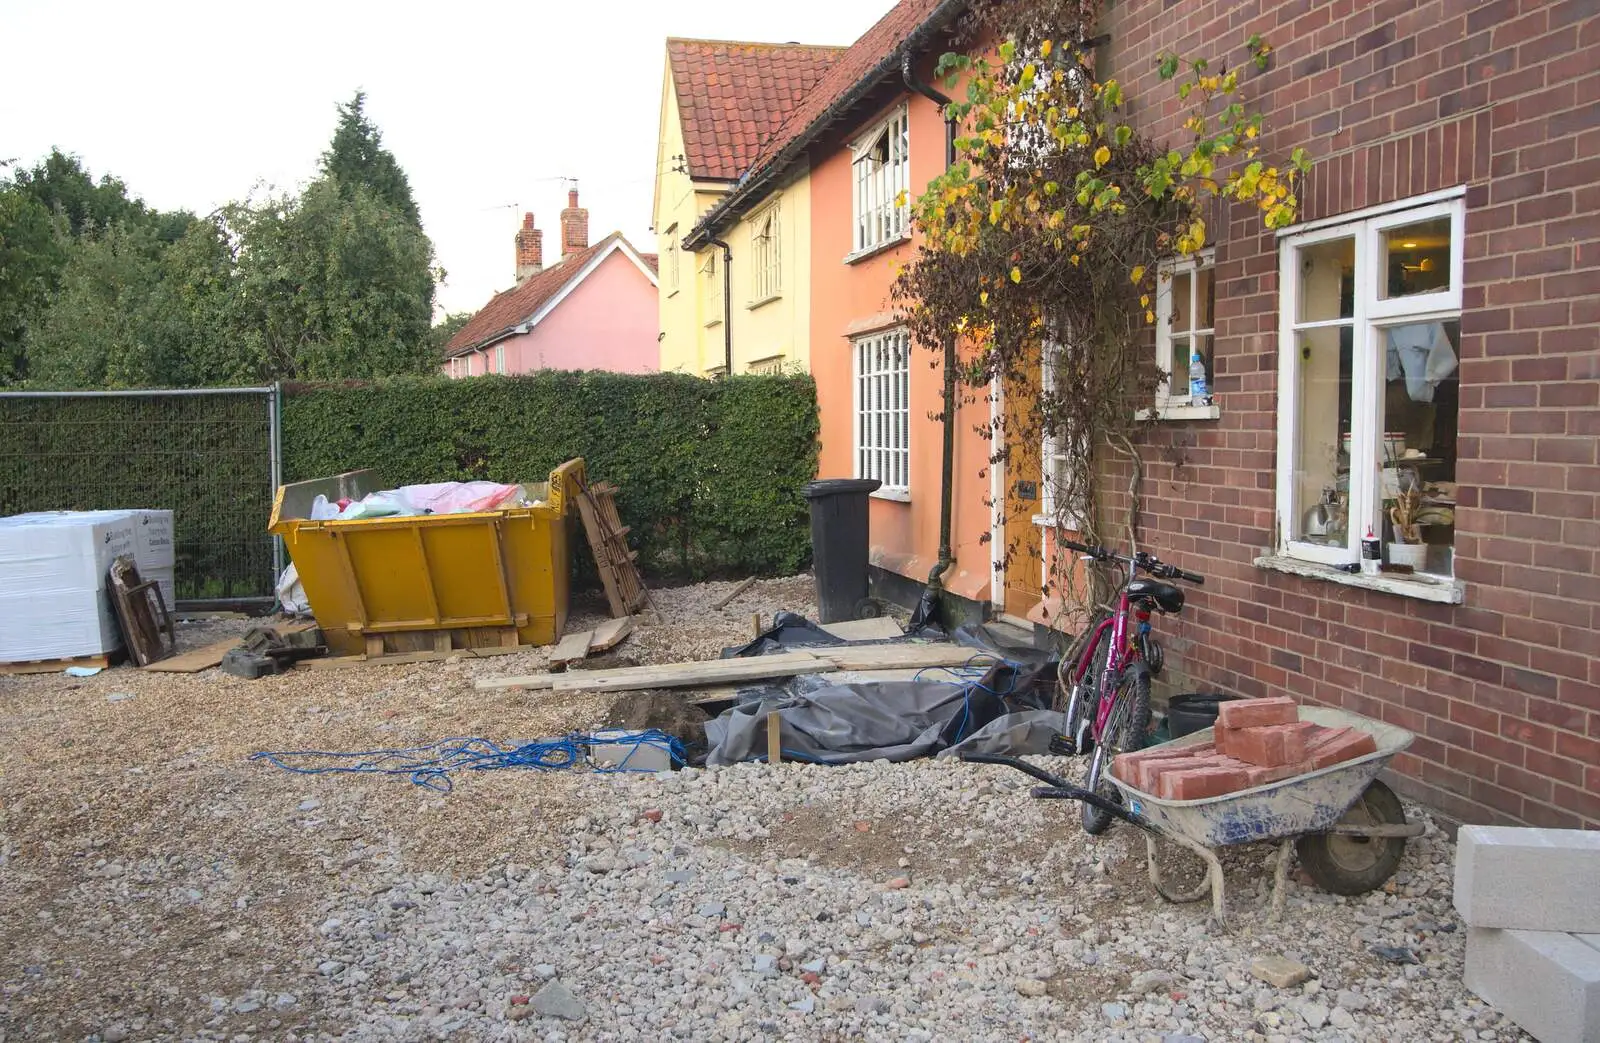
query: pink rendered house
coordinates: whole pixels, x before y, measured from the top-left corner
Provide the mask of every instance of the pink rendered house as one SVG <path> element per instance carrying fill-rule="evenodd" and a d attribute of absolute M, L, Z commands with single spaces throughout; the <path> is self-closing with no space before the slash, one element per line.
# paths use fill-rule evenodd
<path fill-rule="evenodd" d="M 598 370 L 627 373 L 657 372 L 659 364 L 656 256 L 639 254 L 618 231 L 590 247 L 587 241 L 587 211 L 578 207 L 578 191 L 573 190 L 561 215 L 562 260 L 547 269 L 542 264 L 542 235 L 529 212 L 516 237 L 517 285 L 496 295 L 457 332 L 447 346 L 443 374 L 455 378 L 488 374 L 521 374 L 543 369 Z"/>

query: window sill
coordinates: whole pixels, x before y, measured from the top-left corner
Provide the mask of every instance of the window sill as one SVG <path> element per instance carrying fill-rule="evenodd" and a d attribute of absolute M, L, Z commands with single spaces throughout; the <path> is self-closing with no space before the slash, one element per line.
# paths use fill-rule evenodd
<path fill-rule="evenodd" d="M 703 327 L 709 329 L 722 325 L 722 318 L 717 318 L 703 323 Z"/>
<path fill-rule="evenodd" d="M 1137 420 L 1187 421 L 1196 420 L 1216 420 L 1220 418 L 1220 408 L 1216 404 L 1200 405 L 1180 404 L 1182 405 L 1159 405 L 1155 408 L 1140 410 L 1137 414 Z"/>
<path fill-rule="evenodd" d="M 1056 529 L 1064 531 L 1081 532 L 1083 528 L 1070 519 L 1064 522 L 1051 514 L 1040 513 L 1032 516 L 1032 523 L 1037 527 L 1044 529 Z"/>
<path fill-rule="evenodd" d="M 666 295 L 669 299 L 678 295 L 681 290 L 675 289 L 668 291 Z"/>
<path fill-rule="evenodd" d="M 1414 599 L 1447 604 L 1464 604 L 1464 584 L 1459 580 L 1419 576 L 1350 574 L 1326 565 L 1281 555 L 1272 555 L 1255 558 L 1253 564 L 1258 568 L 1311 578 L 1327 580 L 1346 586 L 1357 587 Z"/>
<path fill-rule="evenodd" d="M 881 488 L 869 494 L 871 498 L 894 502 L 907 503 L 911 501 L 909 490 Z"/>
<path fill-rule="evenodd" d="M 765 305 L 782 298 L 781 292 L 771 294 L 756 300 L 750 301 L 746 306 L 747 310 L 753 311 Z"/>
<path fill-rule="evenodd" d="M 843 258 L 842 263 L 849 265 L 857 263 L 875 255 L 907 243 L 911 242 L 912 236 L 908 233 L 903 235 L 848 254 Z"/>

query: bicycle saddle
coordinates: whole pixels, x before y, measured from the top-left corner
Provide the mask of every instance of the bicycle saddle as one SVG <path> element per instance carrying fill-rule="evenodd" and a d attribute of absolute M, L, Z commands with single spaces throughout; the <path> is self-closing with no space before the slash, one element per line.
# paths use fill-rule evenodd
<path fill-rule="evenodd" d="M 1152 599 L 1165 613 L 1179 613 L 1184 606 L 1185 596 L 1182 590 L 1170 584 L 1149 578 L 1139 577 L 1128 583 L 1127 592 L 1131 599 Z"/>

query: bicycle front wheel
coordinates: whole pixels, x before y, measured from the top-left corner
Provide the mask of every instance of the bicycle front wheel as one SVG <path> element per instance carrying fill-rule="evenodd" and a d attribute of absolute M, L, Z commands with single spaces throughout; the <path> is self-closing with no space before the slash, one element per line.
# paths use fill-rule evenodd
<path fill-rule="evenodd" d="M 1120 793 L 1108 778 L 1114 755 L 1119 752 L 1129 752 L 1143 747 L 1148 732 L 1151 716 L 1149 676 L 1144 670 L 1126 672 L 1118 687 L 1105 733 L 1097 744 L 1091 761 L 1086 789 L 1109 800 L 1120 801 Z M 1082 822 L 1085 832 L 1091 835 L 1100 835 L 1110 826 L 1114 818 L 1112 814 L 1085 802 L 1082 806 Z"/>

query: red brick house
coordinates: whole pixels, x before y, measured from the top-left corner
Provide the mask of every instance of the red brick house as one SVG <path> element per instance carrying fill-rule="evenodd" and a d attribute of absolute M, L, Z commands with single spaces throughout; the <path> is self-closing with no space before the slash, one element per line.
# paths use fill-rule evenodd
<path fill-rule="evenodd" d="M 1274 236 L 1240 208 L 1218 232 L 1212 267 L 1173 287 L 1194 287 L 1195 307 L 1168 306 L 1165 338 L 1214 337 L 1214 409 L 1159 426 L 1147 445 L 1147 540 L 1211 578 L 1169 630 L 1174 673 L 1191 684 L 1337 705 L 1411 728 L 1419 738 L 1396 763 L 1404 790 L 1463 820 L 1600 827 L 1600 364 L 1600 21 L 1593 2 L 1406 0 L 1399 2 L 1227 0 L 1179 5 L 1138 0 L 1108 6 L 1106 61 L 1134 99 L 1164 97 L 1154 69 L 1159 51 L 1202 53 L 1261 32 L 1277 50 L 1271 68 L 1248 87 L 1267 117 L 1268 148 L 1306 147 L 1316 159 L 1299 224 Z M 1381 496 L 1409 480 L 1452 508 L 1454 524 L 1427 527 L 1423 583 L 1348 575 L 1329 566 L 1354 559 L 1365 522 L 1381 529 Z M 1316 536 L 1312 507 L 1349 461 L 1371 460 L 1378 481 L 1349 482 L 1347 532 Z M 1181 118 L 1153 103 L 1133 116 L 1156 137 L 1174 134 Z"/>
<path fill-rule="evenodd" d="M 1244 206 L 1213 221 L 1211 251 L 1166 282 L 1158 300 L 1157 361 L 1176 376 L 1154 407 L 1165 420 L 1144 438 L 1144 546 L 1210 577 L 1182 616 L 1168 620 L 1168 691 L 1216 689 L 1341 706 L 1410 728 L 1418 740 L 1396 763 L 1399 788 L 1462 820 L 1600 827 L 1600 62 L 1600 12 L 1591 0 L 1128 0 L 1106 5 L 1098 61 L 1127 87 L 1133 120 L 1159 141 L 1179 135 L 1183 118 L 1155 69 L 1163 51 L 1245 62 L 1244 40 L 1258 32 L 1275 48 L 1270 69 L 1246 76 L 1246 98 L 1266 114 L 1268 151 L 1305 147 L 1315 160 L 1299 223 L 1274 235 Z M 898 176 L 916 193 L 943 162 L 937 109 L 906 80 L 926 82 L 957 4 L 904 0 L 849 50 L 697 231 L 707 235 L 788 164 L 806 162 L 814 174 L 812 359 L 819 386 L 826 476 L 863 470 L 859 431 L 883 427 L 857 357 L 894 327 L 887 285 L 916 240 L 906 234 L 874 252 L 850 248 L 839 219 L 853 204 L 825 198 L 834 166 L 846 192 L 875 127 L 904 110 Z M 952 587 L 997 613 L 1020 614 L 1037 581 L 988 561 L 1049 475 L 990 472 L 964 406 L 957 433 Z M 891 444 L 911 461 L 907 490 L 872 508 L 878 589 L 905 592 L 938 552 L 936 440 L 913 420 L 938 408 L 937 381 L 916 361 L 888 402 L 907 417 Z M 1417 542 L 1385 551 L 1416 564 L 1411 577 L 1350 575 L 1366 530 L 1394 542 L 1387 507 L 1414 487 L 1429 510 Z M 1210 401 L 1190 397 L 1183 359 L 1197 345 L 1210 373 Z M 990 492 L 1004 511 L 974 511 Z"/>

